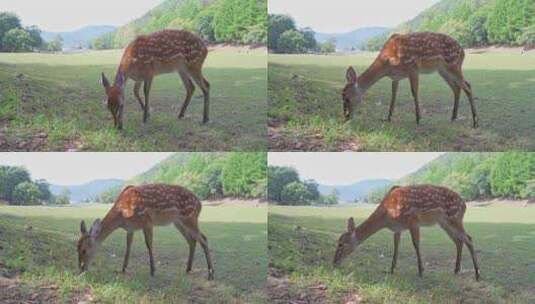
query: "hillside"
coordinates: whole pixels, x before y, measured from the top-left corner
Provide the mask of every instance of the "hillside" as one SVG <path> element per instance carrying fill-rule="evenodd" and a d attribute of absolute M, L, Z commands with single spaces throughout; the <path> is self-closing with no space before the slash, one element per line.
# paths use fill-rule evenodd
<path fill-rule="evenodd" d="M 528 199 L 535 198 L 535 153 L 507 152 L 505 153 L 448 153 L 430 162 L 417 171 L 393 183 L 397 185 L 418 184 L 431 184 L 445 186 L 457 192 L 466 200 L 497 198 Z M 388 187 L 373 192 L 368 197 L 371 202 L 379 202 L 383 197 Z"/>
<path fill-rule="evenodd" d="M 346 33 L 316 33 L 315 37 L 318 42 L 323 43 L 332 40 L 336 40 L 336 47 L 337 51 L 350 51 L 361 48 L 362 45 L 371 38 L 382 35 L 390 29 L 383 27 L 365 27 L 367 28 L 362 28 Z"/>
<path fill-rule="evenodd" d="M 239 198 L 264 198 L 266 194 L 267 180 L 266 172 L 267 154 L 262 152 L 254 153 L 184 153 L 175 153 L 152 168 L 128 181 L 124 184 L 162 183 L 177 184 L 185 187 L 192 191 L 201 199 L 212 199 L 228 197 Z M 122 185 L 103 193 L 100 197 L 103 202 L 111 203 L 122 189 Z"/>
<path fill-rule="evenodd" d="M 42 32 L 41 35 L 43 39 L 47 42 L 49 42 L 56 38 L 58 35 L 62 37 L 63 41 L 63 47 L 68 49 L 81 48 L 88 48 L 92 40 L 107 33 L 112 32 L 116 30 L 116 26 L 100 25 L 98 26 L 89 26 L 81 28 L 77 30 L 66 32 Z"/>
<path fill-rule="evenodd" d="M 94 41 L 94 48 L 120 48 L 125 46 L 138 35 L 150 33 L 167 28 L 176 29 L 185 29 L 195 32 L 208 42 L 217 43 L 265 44 L 267 40 L 266 30 L 267 20 L 267 4 L 265 0 L 167 0 L 142 16 L 119 28 L 112 33 L 103 35 Z"/>
<path fill-rule="evenodd" d="M 390 186 L 392 183 L 392 181 L 384 179 L 379 179 L 375 180 L 366 180 L 355 183 L 348 185 L 319 185 L 318 189 L 322 195 L 330 195 L 335 189 L 339 195 L 339 199 L 343 202 L 353 202 L 356 200 L 362 200 L 366 198 L 372 191 L 382 188 Z"/>
<path fill-rule="evenodd" d="M 62 194 L 66 190 L 68 190 L 70 194 L 70 198 L 71 202 L 77 203 L 82 202 L 86 200 L 93 200 L 99 196 L 104 192 L 111 189 L 115 188 L 120 187 L 124 184 L 124 180 L 114 179 L 103 179 L 99 180 L 95 180 L 84 184 L 78 185 L 50 185 L 50 190 L 54 195 L 58 195 Z"/>
<path fill-rule="evenodd" d="M 402 33 L 420 31 L 429 31 L 446 33 L 458 40 L 463 47 L 476 47 L 490 45 L 508 45 L 513 46 L 531 44 L 535 44 L 535 0 L 443 0 L 423 11 L 414 18 L 400 25 L 390 32 L 380 37 L 372 39 L 368 42 L 368 48 L 378 50 L 392 33 Z"/>

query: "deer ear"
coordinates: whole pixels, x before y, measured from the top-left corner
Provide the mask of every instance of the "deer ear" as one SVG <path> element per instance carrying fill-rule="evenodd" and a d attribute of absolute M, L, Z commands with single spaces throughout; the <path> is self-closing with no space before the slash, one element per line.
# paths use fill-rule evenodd
<path fill-rule="evenodd" d="M 100 233 L 101 227 L 101 223 L 100 219 L 96 219 L 93 224 L 91 228 L 89 233 L 91 238 L 94 240 L 98 235 Z"/>
<path fill-rule="evenodd" d="M 86 225 L 84 220 L 82 220 L 80 226 L 80 230 L 82 234 L 86 234 L 87 232 Z"/>
<path fill-rule="evenodd" d="M 353 232 L 355 229 L 355 225 L 354 220 L 352 217 L 348 219 L 347 228 L 348 232 Z"/>
<path fill-rule="evenodd" d="M 115 84 L 116 85 L 121 88 L 124 86 L 125 81 L 123 73 L 119 72 L 116 77 Z"/>
<path fill-rule="evenodd" d="M 346 74 L 346 78 L 347 82 L 351 84 L 355 84 L 357 81 L 357 74 L 353 67 L 351 66 L 347 69 Z"/>
<path fill-rule="evenodd" d="M 108 89 L 110 86 L 110 84 L 104 73 L 101 73 L 101 83 L 104 87 L 104 88 Z"/>

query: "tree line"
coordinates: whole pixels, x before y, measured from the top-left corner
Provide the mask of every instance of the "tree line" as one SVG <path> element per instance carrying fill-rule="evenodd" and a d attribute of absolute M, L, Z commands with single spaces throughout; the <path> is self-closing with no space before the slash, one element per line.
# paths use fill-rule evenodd
<path fill-rule="evenodd" d="M 250 199 L 256 198 L 265 200 L 267 188 L 266 172 L 267 168 L 267 154 L 262 152 L 234 152 L 230 153 L 213 154 L 193 153 L 179 154 L 150 171 L 147 175 L 143 175 L 126 183 L 129 184 L 158 183 L 178 184 L 194 192 L 200 199 L 219 199 L 228 197 Z M 113 203 L 123 188 L 115 188 L 103 193 L 97 201 L 103 203 Z"/>
<path fill-rule="evenodd" d="M 51 193 L 49 185 L 46 180 L 36 180 L 32 181 L 30 174 L 25 168 L 13 166 L 0 166 L 0 200 L 4 201 L 11 205 L 32 205 L 55 204 L 69 204 L 69 198 L 67 193 L 56 196 Z"/>
<path fill-rule="evenodd" d="M 432 31 L 445 33 L 453 37 L 464 47 L 479 47 L 491 45 L 503 45 L 514 46 L 535 44 L 535 0 L 504 0 L 482 1 L 463 0 L 457 1 L 446 0 L 441 3 L 442 7 L 428 10 L 419 16 L 414 21 L 406 23 L 397 28 L 394 32 Z M 369 40 L 363 48 L 370 50 L 379 50 L 392 33 L 389 33 Z"/>
<path fill-rule="evenodd" d="M 124 26 L 114 32 L 106 34 L 96 39 L 92 43 L 93 49 L 108 49 L 125 47 L 136 35 L 150 33 L 167 28 L 182 29 L 194 32 L 210 43 L 256 44 L 263 45 L 267 43 L 266 29 L 267 25 L 267 2 L 263 0 L 217 0 L 210 2 L 198 0 L 184 0 L 177 4 L 175 0 L 169 0 L 143 18 L 139 20 Z"/>
<path fill-rule="evenodd" d="M 420 184 L 425 183 L 445 186 L 457 192 L 466 200 L 497 198 L 524 199 L 535 198 L 535 153 L 511 152 L 503 153 L 450 153 L 430 163 L 416 173 L 402 179 L 396 183 L 401 185 L 412 184 Z M 390 188 L 384 188 L 371 193 L 368 198 L 369 203 L 379 203 Z"/>
<path fill-rule="evenodd" d="M 62 50 L 62 40 L 60 36 L 57 36 L 52 42 L 45 42 L 41 36 L 41 31 L 38 27 L 34 25 L 26 27 L 22 26 L 20 18 L 15 14 L 8 12 L 0 12 L 0 52 L 23 52 L 46 51 L 54 52 Z"/>
<path fill-rule="evenodd" d="M 331 53 L 336 52 L 336 42 L 331 40 L 323 43 L 316 42 L 315 33 L 311 28 L 298 29 L 293 18 L 287 15 L 273 14 L 269 14 L 268 39 L 268 47 L 270 51 L 277 53 Z"/>
<path fill-rule="evenodd" d="M 334 205 L 338 204 L 338 193 L 335 191 L 328 195 L 321 195 L 318 189 L 318 183 L 313 180 L 301 180 L 298 173 L 294 168 L 277 166 L 268 166 L 268 197 L 269 201 L 280 205 Z"/>

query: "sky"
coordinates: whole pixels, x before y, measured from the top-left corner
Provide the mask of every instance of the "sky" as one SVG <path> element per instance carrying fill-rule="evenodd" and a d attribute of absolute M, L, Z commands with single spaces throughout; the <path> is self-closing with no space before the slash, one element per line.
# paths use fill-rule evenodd
<path fill-rule="evenodd" d="M 71 31 L 89 25 L 113 25 L 118 26 L 123 25 L 134 19 L 138 18 L 154 7 L 163 2 L 163 0 L 52 0 L 0 0 L 0 11 L 8 11 L 16 13 L 22 20 L 23 25 L 37 25 L 41 30 L 48 31 Z"/>
<path fill-rule="evenodd" d="M 302 180 L 313 179 L 321 184 L 328 185 L 345 185 L 368 179 L 388 179 L 395 180 L 415 171 L 425 164 L 444 153 L 342 153 L 294 153 L 269 153 L 268 157 L 269 165 L 294 167 L 299 173 Z"/>
<path fill-rule="evenodd" d="M 296 21 L 298 27 L 310 27 L 317 32 L 330 33 L 340 33 L 352 31 L 358 28 L 374 26 L 394 27 L 405 21 L 417 16 L 420 12 L 438 2 L 440 0 L 337 0 L 322 1 L 300 0 L 269 0 L 268 7 L 270 14 L 290 14 Z"/>
<path fill-rule="evenodd" d="M 0 165 L 22 166 L 29 170 L 32 179 L 45 179 L 50 183 L 60 185 L 75 185 L 82 184 L 97 179 L 107 179 L 111 178 L 120 179 L 129 179 L 137 175 L 146 171 L 162 160 L 173 154 L 171 153 L 0 153 Z"/>

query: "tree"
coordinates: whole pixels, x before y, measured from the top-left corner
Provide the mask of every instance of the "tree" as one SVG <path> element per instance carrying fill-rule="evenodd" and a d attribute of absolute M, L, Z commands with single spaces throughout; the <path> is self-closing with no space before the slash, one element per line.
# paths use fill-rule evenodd
<path fill-rule="evenodd" d="M 315 38 L 315 32 L 310 28 L 305 28 L 301 30 L 301 32 L 303 35 L 305 42 L 305 43 L 304 47 L 309 50 L 313 50 L 316 49 L 317 45 L 317 42 Z"/>
<path fill-rule="evenodd" d="M 31 46 L 33 50 L 40 48 L 43 44 L 43 40 L 41 36 L 41 30 L 36 26 L 31 26 L 24 29 L 28 32 L 29 36 L 30 34 Z"/>
<path fill-rule="evenodd" d="M 284 186 L 284 187 L 281 193 L 281 205 L 310 205 L 311 201 L 310 200 L 310 193 L 307 188 L 304 184 L 298 181 L 294 181 Z"/>
<path fill-rule="evenodd" d="M 68 189 L 64 189 L 60 195 L 56 196 L 55 200 L 55 204 L 60 205 L 66 205 L 70 204 L 70 192 Z"/>
<path fill-rule="evenodd" d="M 318 189 L 319 185 L 318 184 L 315 180 L 305 180 L 303 183 L 307 190 L 309 194 L 309 195 L 308 199 L 313 202 L 315 202 L 319 201 L 321 195 Z"/>
<path fill-rule="evenodd" d="M 282 192 L 285 186 L 293 182 L 299 182 L 299 177 L 297 172 L 294 168 L 287 167 L 270 166 L 268 169 L 268 199 L 275 202 L 282 202 Z"/>
<path fill-rule="evenodd" d="M 38 205 L 40 202 L 41 193 L 37 185 L 31 182 L 22 182 L 15 187 L 13 191 L 13 203 L 16 205 Z"/>
<path fill-rule="evenodd" d="M 4 50 L 3 41 L 4 35 L 9 31 L 13 29 L 21 28 L 21 24 L 20 20 L 17 15 L 7 12 L 0 12 L 0 51 Z"/>
<path fill-rule="evenodd" d="M 58 52 L 62 51 L 63 47 L 63 39 L 60 35 L 56 35 L 54 39 L 52 41 L 48 43 L 47 50 L 51 52 Z"/>
<path fill-rule="evenodd" d="M 319 52 L 323 54 L 327 54 L 336 52 L 336 40 L 337 39 L 333 38 L 325 42 L 319 44 Z"/>
<path fill-rule="evenodd" d="M 295 30 L 296 28 L 294 20 L 290 16 L 284 15 L 269 15 L 268 38 L 268 48 L 277 51 L 278 49 L 278 45 L 280 36 L 285 32 L 291 30 Z"/>
<path fill-rule="evenodd" d="M 36 181 L 35 180 L 35 184 L 38 188 L 40 193 L 40 195 L 39 199 L 43 201 L 50 201 L 52 197 L 52 194 L 49 187 L 50 187 L 49 183 L 45 180 L 41 179 Z"/>
<path fill-rule="evenodd" d="M 0 169 L 0 198 L 7 200 L 9 202 L 13 202 L 13 192 L 16 186 L 21 183 L 27 182 L 31 182 L 29 173 L 26 169 L 22 167 L 18 167 L 2 166 Z"/>
<path fill-rule="evenodd" d="M 2 40 L 3 50 L 9 52 L 27 52 L 32 50 L 33 40 L 30 34 L 25 30 L 20 28 L 16 28 L 10 30 L 6 32 Z"/>
<path fill-rule="evenodd" d="M 303 53 L 307 50 L 306 46 L 307 42 L 304 36 L 300 31 L 294 30 L 290 30 L 283 33 L 280 37 L 278 41 L 278 46 L 277 50 L 281 53 L 286 53 L 290 54 Z"/>

